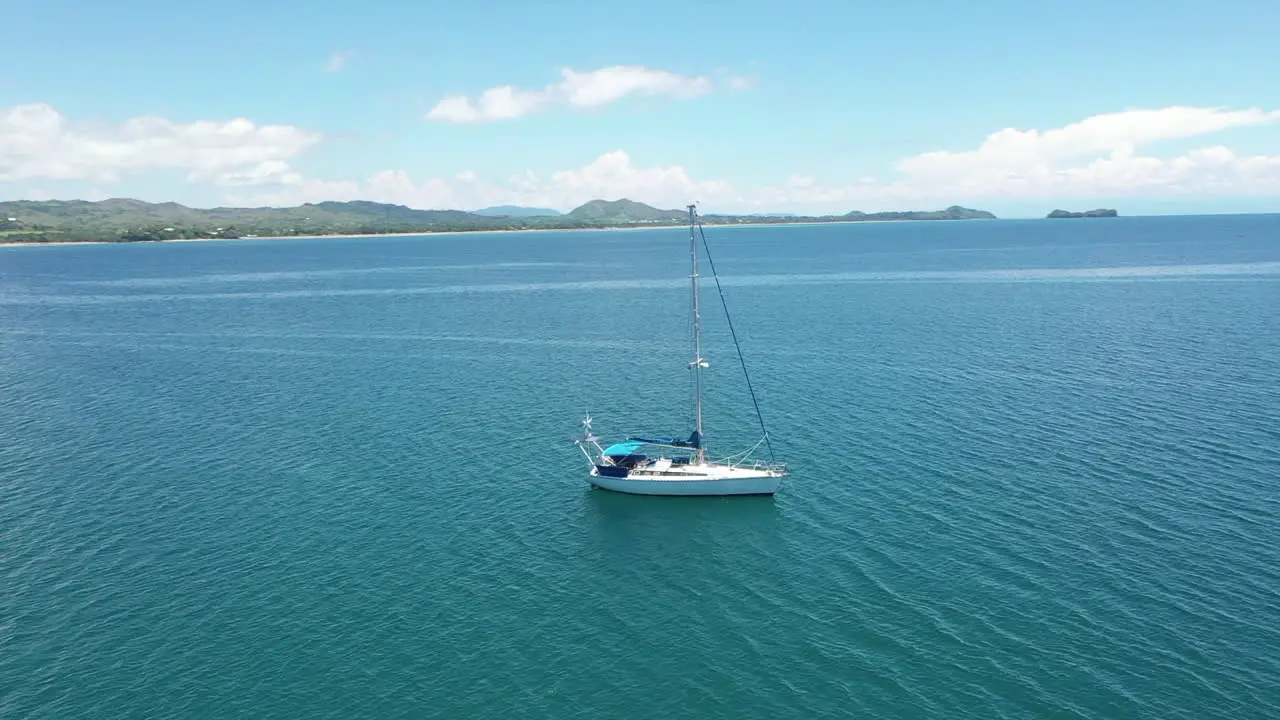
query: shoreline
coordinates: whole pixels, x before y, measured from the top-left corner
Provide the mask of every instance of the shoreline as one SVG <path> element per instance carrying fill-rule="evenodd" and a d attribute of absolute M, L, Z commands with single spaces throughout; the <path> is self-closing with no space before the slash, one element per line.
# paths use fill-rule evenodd
<path fill-rule="evenodd" d="M 169 240 L 125 241 L 92 240 L 88 241 L 10 242 L 0 242 L 0 247 L 111 245 L 158 245 L 178 243 L 232 242 L 267 240 L 346 239 L 371 238 L 445 236 L 460 235 L 524 233 L 599 231 L 618 231 L 664 229 L 683 226 L 675 225 L 626 227 L 575 228 L 544 228 L 432 231 L 393 233 L 370 233 L 256 236 L 245 236 L 230 238 L 215 237 L 201 238 L 177 238 Z"/>
<path fill-rule="evenodd" d="M 613 232 L 676 229 L 688 227 L 682 224 L 617 226 L 568 228 L 479 229 L 473 230 L 450 230 L 392 233 L 362 233 L 240 237 L 232 238 L 176 238 L 171 240 L 125 241 L 94 240 L 90 241 L 9 242 L 0 242 L 0 247 L 113 245 L 157 245 L 175 243 L 232 242 L 264 240 L 347 239 L 402 237 L 418 237 L 561 232 Z M 932 223 L 988 221 L 992 219 L 966 219 L 962 220 L 850 220 L 782 222 L 727 223 L 703 224 L 704 228 L 776 227 L 830 225 L 846 225 L 925 222 Z"/>

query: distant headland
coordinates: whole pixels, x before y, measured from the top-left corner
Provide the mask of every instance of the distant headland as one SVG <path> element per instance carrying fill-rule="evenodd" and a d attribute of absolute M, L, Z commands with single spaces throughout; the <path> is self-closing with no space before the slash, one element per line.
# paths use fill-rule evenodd
<path fill-rule="evenodd" d="M 612 201 L 592 200 L 563 215 L 550 209 L 501 206 L 469 212 L 454 210 L 417 210 L 405 206 L 364 201 L 310 203 L 295 207 L 228 208 L 196 209 L 173 203 L 150 203 L 132 199 L 112 199 L 100 201 L 0 201 L 0 243 L 105 242 L 135 242 L 198 239 L 358 235 L 417 234 L 445 232 L 601 229 L 673 226 L 688 222 L 686 210 L 664 210 L 626 199 Z M 784 214 L 706 215 L 700 217 L 705 225 L 724 225 L 996 219 L 991 212 L 954 206 L 942 210 L 864 213 L 856 210 L 843 215 L 801 216 Z"/>
<path fill-rule="evenodd" d="M 1045 217 L 1049 219 L 1095 218 L 1110 217 L 1117 217 L 1119 213 L 1114 209 L 1096 209 L 1083 212 L 1072 212 L 1059 209 L 1055 209 Z"/>

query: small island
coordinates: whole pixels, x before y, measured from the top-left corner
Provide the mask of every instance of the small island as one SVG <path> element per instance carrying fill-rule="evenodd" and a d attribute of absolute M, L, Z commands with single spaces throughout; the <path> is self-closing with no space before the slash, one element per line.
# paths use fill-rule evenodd
<path fill-rule="evenodd" d="M 1096 209 L 1083 212 L 1072 212 L 1059 209 L 1055 209 L 1046 216 L 1049 219 L 1097 218 L 1108 217 L 1118 217 L 1118 212 L 1114 209 Z"/>

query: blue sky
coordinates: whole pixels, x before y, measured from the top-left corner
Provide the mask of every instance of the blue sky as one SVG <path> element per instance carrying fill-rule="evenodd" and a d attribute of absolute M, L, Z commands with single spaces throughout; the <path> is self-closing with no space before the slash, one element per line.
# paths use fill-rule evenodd
<path fill-rule="evenodd" d="M 1280 211 L 1280 2 L 1266 1 L 872 3 L 838 2 L 476 2 L 252 3 L 235 0 L 197 5 L 128 0 L 108 4 L 47 0 L 4 11 L 4 44 L 0 48 L 0 198 L 137 198 L 202 206 L 360 199 L 466 209 L 507 202 L 567 208 L 594 197 L 626 197 L 669 207 L 698 199 L 706 212 L 836 212 L 971 205 L 1009 216 L 1040 215 L 1055 207 L 1117 207 L 1127 213 Z"/>

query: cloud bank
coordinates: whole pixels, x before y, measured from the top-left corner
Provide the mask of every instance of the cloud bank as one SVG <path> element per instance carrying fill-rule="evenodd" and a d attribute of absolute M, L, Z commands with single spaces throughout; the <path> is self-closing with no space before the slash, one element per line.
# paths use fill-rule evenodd
<path fill-rule="evenodd" d="M 1216 146 L 1195 150 L 1175 158 L 1141 156 L 1137 147 L 1160 141 L 1191 138 L 1233 128 L 1280 123 L 1280 111 L 1267 112 L 1257 109 L 1230 111 L 1217 108 L 1171 107 L 1157 110 L 1134 110 L 1092 116 L 1082 121 L 1048 131 L 1005 129 L 992 134 L 975 150 L 959 152 L 941 151 L 925 153 L 899 161 L 895 166 L 905 177 L 904 183 L 924 188 L 948 189 L 955 194 L 979 197 L 1035 197 L 1112 195 L 1148 191 L 1168 192 L 1205 191 L 1225 183 L 1247 192 L 1251 183 L 1266 180 L 1269 163 L 1274 173 L 1274 157 L 1241 158 L 1225 147 Z"/>
<path fill-rule="evenodd" d="M 265 172 L 320 142 L 321 134 L 286 125 L 257 125 L 246 119 L 178 123 L 159 117 L 136 117 L 116 126 L 71 123 L 48 104 L 29 104 L 0 112 L 0 181 L 22 181 L 31 179 L 118 181 L 127 175 L 156 170 L 175 169 L 186 171 L 191 182 L 214 181 L 246 172 Z"/>
<path fill-rule="evenodd" d="M 680 166 L 636 168 L 627 152 L 616 150 L 602 155 L 581 168 L 561 171 L 544 176 L 528 171 L 511 175 L 500 182 L 487 182 L 471 171 L 465 171 L 450 178 L 433 178 L 417 181 L 405 170 L 383 170 L 361 182 L 312 180 L 295 175 L 272 190 L 247 194 L 234 192 L 228 200 L 238 204 L 261 205 L 294 205 L 304 202 L 365 199 L 424 208 L 474 209 L 490 205 L 511 204 L 570 209 L 591 199 L 627 197 L 662 206 L 680 207 L 694 200 L 707 202 L 737 199 L 735 190 L 724 181 L 696 181 Z"/>
<path fill-rule="evenodd" d="M 643 166 L 622 149 L 611 149 L 580 167 L 542 174 L 526 170 L 493 180 L 466 169 L 423 178 L 401 168 L 387 168 L 361 180 L 312 178 L 294 168 L 295 160 L 324 139 L 319 133 L 288 125 L 257 125 L 246 119 L 184 123 L 144 116 L 113 126 L 72 123 L 49 106 L 36 104 L 0 111 L 0 182 L 25 183 L 43 180 L 80 180 L 120 196 L 119 184 L 130 175 L 167 170 L 183 171 L 190 182 L 220 193 L 219 202 L 254 205 L 361 199 L 426 208 L 472 209 L 488 205 L 513 204 L 568 209 L 591 199 L 625 197 L 663 207 L 679 207 L 698 200 L 711 212 L 792 211 L 815 213 L 934 207 L 955 202 L 1092 199 L 1104 202 L 1123 197 L 1260 197 L 1280 195 L 1280 155 L 1244 155 L 1214 142 L 1167 157 L 1142 150 L 1161 141 L 1193 139 L 1230 129 L 1280 124 L 1280 111 L 1185 107 L 1131 110 L 1097 115 L 1055 129 L 1006 129 L 995 131 L 971 149 L 933 151 L 899 159 L 886 178 L 864 176 L 842 183 L 825 183 L 802 173 L 761 186 L 744 187 L 712 177 L 697 177 L 682 166 Z M 583 107 L 600 106 L 638 92 L 697 94 L 705 87 L 692 79 L 624 72 L 619 75 L 569 72 L 553 92 L 561 101 Z M 513 90 L 503 99 L 470 106 L 468 112 L 502 116 L 548 100 L 529 100 Z"/>

